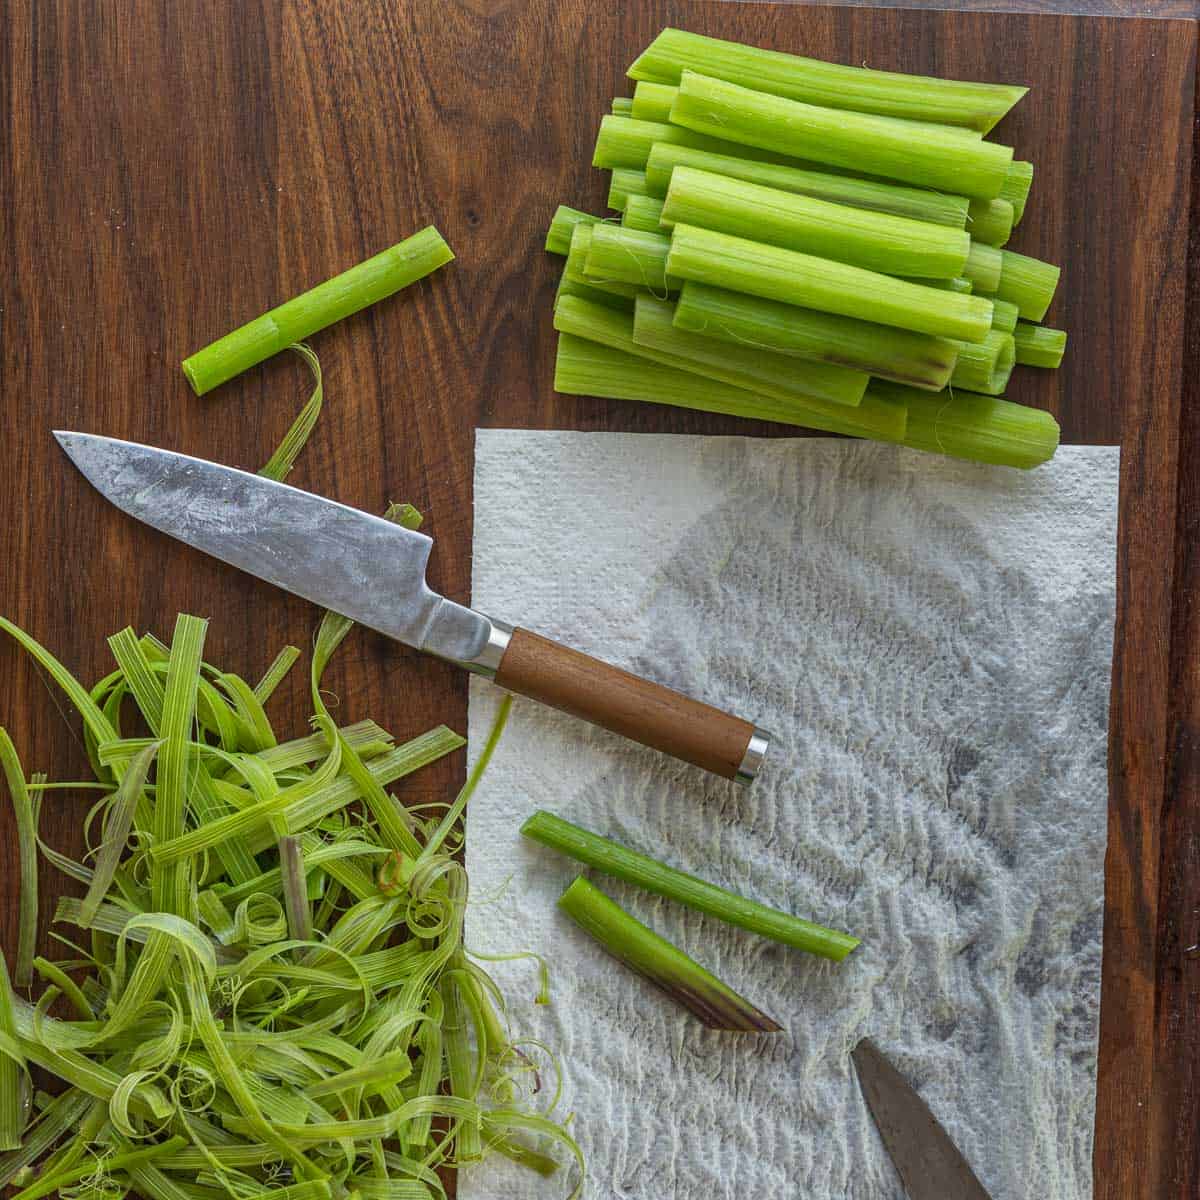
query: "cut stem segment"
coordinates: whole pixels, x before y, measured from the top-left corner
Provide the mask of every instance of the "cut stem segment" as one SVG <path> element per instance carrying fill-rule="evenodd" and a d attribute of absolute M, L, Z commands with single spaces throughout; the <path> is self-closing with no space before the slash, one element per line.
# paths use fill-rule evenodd
<path fill-rule="evenodd" d="M 393 294 L 454 259 L 453 253 L 436 229 L 431 226 L 244 325 L 184 360 L 182 368 L 197 395 L 202 395 L 244 371 L 334 323 Z"/>
<path fill-rule="evenodd" d="M 565 205 L 559 205 L 554 214 L 545 238 L 545 249 L 549 252 L 565 256 L 569 252 L 572 233 L 577 224 L 596 224 L 601 218 Z"/>
<path fill-rule="evenodd" d="M 918 332 L 967 341 L 981 341 L 991 327 L 991 302 L 978 297 L 937 290 L 857 267 L 680 223 L 674 227 L 666 267 L 668 275 L 813 309 Z"/>
<path fill-rule="evenodd" d="M 649 196 L 639 195 L 630 195 L 623 213 L 621 224 L 623 227 L 646 232 L 661 233 L 662 201 Z"/>
<path fill-rule="evenodd" d="M 965 231 L 934 224 L 824 201 L 681 165 L 675 168 L 661 212 L 662 223 L 671 227 L 679 222 L 892 275 L 946 279 L 961 275 L 967 262 L 972 240 Z"/>
<path fill-rule="evenodd" d="M 967 197 L 947 195 L 880 180 L 872 180 L 779 164 L 762 162 L 738 156 L 713 153 L 687 146 L 656 141 L 651 148 L 645 170 L 645 189 L 651 195 L 665 198 L 675 167 L 686 166 L 796 194 L 963 230 L 967 220 L 969 203 Z"/>
<path fill-rule="evenodd" d="M 880 377 L 937 392 L 949 383 L 958 355 L 958 342 L 816 311 L 693 282 L 684 283 L 673 315 L 676 327 L 755 352 L 775 352 L 808 360 L 851 367 Z"/>
<path fill-rule="evenodd" d="M 1059 443 L 1059 425 L 1050 413 L 999 399 L 963 392 L 932 395 L 894 384 L 872 381 L 865 402 L 873 396 L 905 403 L 908 409 L 908 425 L 902 444 L 911 448 L 987 464 L 1029 469 L 1051 459 Z"/>
<path fill-rule="evenodd" d="M 741 155 L 771 162 L 789 161 L 786 155 L 764 149 L 751 149 L 720 137 L 709 136 L 674 124 L 646 121 L 609 114 L 602 117 L 591 165 L 604 169 L 623 168 L 644 171 L 652 146 L 656 143 L 679 144 L 723 154 Z"/>
<path fill-rule="evenodd" d="M 671 113 L 671 122 L 703 135 L 724 137 L 728 141 L 943 191 L 988 200 L 999 196 L 1012 158 L 1012 148 L 972 138 L 958 132 L 929 127 L 927 131 L 883 117 L 818 106 L 782 98 L 685 71 Z"/>
<path fill-rule="evenodd" d="M 637 82 L 632 101 L 632 116 L 638 119 L 663 123 L 669 122 L 671 106 L 674 102 L 677 90 L 674 86 L 648 81 Z"/>
<path fill-rule="evenodd" d="M 971 200 L 966 228 L 973 241 L 997 247 L 1005 245 L 1011 235 L 1014 222 L 1014 207 L 1010 201 L 1000 198 L 991 200 Z"/>
<path fill-rule="evenodd" d="M 1000 278 L 994 292 L 996 298 L 1015 304 L 1022 318 L 1036 322 L 1042 320 L 1052 301 L 1062 272 L 1058 266 L 1007 250 L 1001 250 L 1002 260 Z"/>
<path fill-rule="evenodd" d="M 1009 166 L 999 197 L 1012 204 L 1014 210 L 1013 225 L 1018 224 L 1022 219 L 1034 176 L 1034 166 L 1031 162 L 1015 160 Z"/>
<path fill-rule="evenodd" d="M 1067 332 L 1057 329 L 1035 325 L 1025 322 L 1019 322 L 1014 330 L 1015 356 L 1018 364 L 1050 369 L 1056 369 L 1061 365 L 1067 342 Z"/>
<path fill-rule="evenodd" d="M 805 426 L 825 432 L 892 441 L 901 440 L 907 419 L 905 404 L 887 396 L 864 400 L 855 408 L 843 407 L 844 418 L 832 415 L 835 405 L 822 412 L 793 403 L 787 404 L 762 395 L 589 340 L 563 333 L 558 342 L 554 387 L 564 393 L 662 404 L 747 418 Z"/>
<path fill-rule="evenodd" d="M 998 332 L 1013 333 L 1017 326 L 1019 313 L 1016 305 L 1009 302 L 993 298 L 993 315 L 992 330 Z"/>
<path fill-rule="evenodd" d="M 972 240 L 966 264 L 961 274 L 972 284 L 975 291 L 985 295 L 993 295 L 1000 282 L 1002 267 L 1002 252 L 995 247 Z"/>
<path fill-rule="evenodd" d="M 981 343 L 960 343 L 958 359 L 951 380 L 951 386 L 991 396 L 1002 395 L 1011 376 L 1015 363 L 1013 335 L 992 330 Z"/>
<path fill-rule="evenodd" d="M 557 905 L 616 959 L 651 982 L 692 1013 L 708 1028 L 740 1032 L 779 1032 L 780 1025 L 722 982 L 689 956 L 635 918 L 581 875 L 565 890 Z"/>
<path fill-rule="evenodd" d="M 609 208 L 619 211 L 623 211 L 631 195 L 647 194 L 647 182 L 645 172 L 626 168 L 617 168 L 612 171 L 607 203 Z"/>
<path fill-rule="evenodd" d="M 661 295 L 670 290 L 678 290 L 680 283 L 665 270 L 672 239 L 663 234 L 608 224 L 591 226 L 592 237 L 585 264 L 585 275 L 589 281 L 640 286 Z"/>
<path fill-rule="evenodd" d="M 630 284 L 615 282 L 598 282 L 589 280 L 585 272 L 587 262 L 591 249 L 594 229 L 604 227 L 600 225 L 588 225 L 580 223 L 572 231 L 571 243 L 563 273 L 563 281 L 586 286 L 630 301 L 639 293 L 639 287 Z"/>
<path fill-rule="evenodd" d="M 586 830 L 543 810 L 530 817 L 521 828 L 521 834 L 602 872 L 756 934 L 840 962 L 860 943 L 858 939 L 776 910 L 699 879 Z"/>
<path fill-rule="evenodd" d="M 962 81 L 894 73 L 826 62 L 709 37 L 672 28 L 664 29 L 628 69 L 629 78 L 678 85 L 684 72 L 689 70 L 765 92 L 821 106 L 948 124 L 988 132 L 1028 92 L 1026 87 Z"/>
<path fill-rule="evenodd" d="M 636 303 L 640 306 L 642 340 L 637 339 L 637 318 L 589 303 L 577 297 L 563 297 L 555 309 L 555 328 L 560 332 L 586 338 L 636 356 L 750 391 L 783 405 L 796 406 L 798 424 L 808 415 L 827 415 L 835 419 L 853 421 L 869 378 L 863 373 L 817 364 L 799 364 L 795 360 L 732 348 L 687 333 L 672 342 L 664 327 L 671 328 L 671 305 L 643 295 Z"/>
<path fill-rule="evenodd" d="M 633 100 L 629 97 L 613 97 L 611 105 L 611 112 L 616 115 L 631 117 L 634 115 L 633 108 Z"/>

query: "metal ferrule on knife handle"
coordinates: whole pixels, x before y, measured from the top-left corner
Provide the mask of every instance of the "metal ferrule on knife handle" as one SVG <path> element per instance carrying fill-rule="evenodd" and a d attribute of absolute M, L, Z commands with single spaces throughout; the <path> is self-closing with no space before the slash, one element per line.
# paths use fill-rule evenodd
<path fill-rule="evenodd" d="M 481 652 L 461 666 L 495 680 L 498 685 L 746 786 L 754 781 L 769 746 L 769 735 L 755 725 L 531 632 L 487 617 L 492 630 Z"/>

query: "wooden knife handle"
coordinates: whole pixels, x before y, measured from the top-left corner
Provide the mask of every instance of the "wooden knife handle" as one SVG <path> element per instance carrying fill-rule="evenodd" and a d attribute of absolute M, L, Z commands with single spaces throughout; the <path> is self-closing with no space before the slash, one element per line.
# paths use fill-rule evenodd
<path fill-rule="evenodd" d="M 513 630 L 494 679 L 501 686 L 726 778 L 746 784 L 752 782 L 766 750 L 769 736 L 750 723 L 521 628 Z"/>

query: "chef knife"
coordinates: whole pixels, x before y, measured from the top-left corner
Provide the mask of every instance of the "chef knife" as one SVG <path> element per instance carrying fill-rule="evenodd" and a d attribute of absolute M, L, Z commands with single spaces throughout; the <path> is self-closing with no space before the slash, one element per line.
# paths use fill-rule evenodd
<path fill-rule="evenodd" d="M 433 544 L 429 537 L 327 499 L 254 474 L 179 454 L 116 439 L 56 430 L 55 437 L 83 474 L 113 504 L 145 523 L 219 559 L 406 644 L 493 679 L 499 685 L 742 784 L 752 782 L 764 757 L 770 737 L 755 725 L 530 632 L 509 625 L 440 596 L 426 584 L 426 567 Z"/>
<path fill-rule="evenodd" d="M 911 1200 L 992 1200 L 970 1166 L 923 1100 L 872 1041 L 863 1038 L 851 1054 L 867 1104 L 879 1133 Z"/>

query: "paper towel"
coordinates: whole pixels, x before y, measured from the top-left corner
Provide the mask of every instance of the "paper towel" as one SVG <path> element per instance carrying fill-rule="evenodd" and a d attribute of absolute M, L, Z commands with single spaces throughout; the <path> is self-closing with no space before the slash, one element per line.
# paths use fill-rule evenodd
<path fill-rule="evenodd" d="M 1026 474 L 858 442 L 480 430 L 476 445 L 473 603 L 485 612 L 560 639 L 762 724 L 775 734 L 766 768 L 747 791 L 521 699 L 468 818 L 468 945 L 493 951 L 532 948 L 551 960 L 553 1006 L 535 1010 L 529 973 L 515 963 L 494 968 L 510 996 L 514 1028 L 555 1046 L 566 1068 L 564 1102 L 588 1161 L 587 1195 L 598 1198 L 804 1197 L 808 1200 L 898 1200 L 904 1192 L 867 1113 L 847 1051 L 870 1034 L 920 1091 L 997 1200 L 1077 1200 L 1090 1195 L 1106 820 L 1106 738 L 1113 615 L 1118 450 L 1064 446 L 1051 464 Z M 860 935 L 864 944 L 841 966 L 786 948 L 600 877 L 612 896 L 778 1020 L 783 1034 L 716 1034 L 612 960 L 553 906 L 579 867 L 517 835 L 522 819 L 540 807 L 755 899 Z M 460 1196 L 498 1200 L 566 1194 L 562 1180 L 544 1181 L 494 1158 L 462 1178 Z M 473 680 L 468 735 L 476 755 L 495 715 L 498 689 Z"/>

